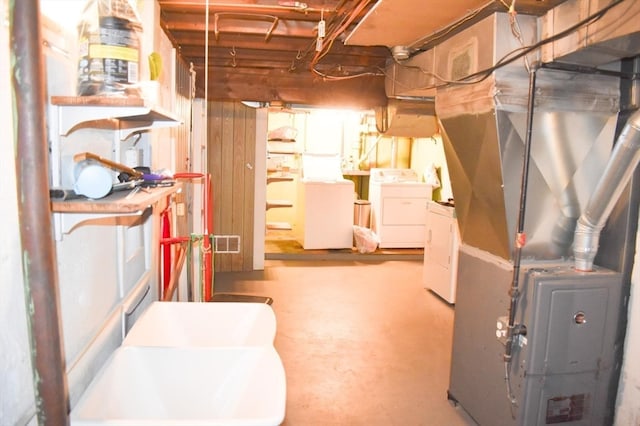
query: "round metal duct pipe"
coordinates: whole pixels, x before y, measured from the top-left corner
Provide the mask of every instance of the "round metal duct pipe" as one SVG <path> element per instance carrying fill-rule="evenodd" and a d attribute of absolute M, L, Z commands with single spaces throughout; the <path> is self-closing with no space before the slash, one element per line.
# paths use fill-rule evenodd
<path fill-rule="evenodd" d="M 610 159 L 601 178 L 596 187 L 592 196 L 578 221 L 574 236 L 574 246 L 575 268 L 582 271 L 592 271 L 593 262 L 598 250 L 600 233 L 623 190 L 629 181 L 640 158 L 640 110 L 637 110 L 629 119 L 617 140 Z"/>

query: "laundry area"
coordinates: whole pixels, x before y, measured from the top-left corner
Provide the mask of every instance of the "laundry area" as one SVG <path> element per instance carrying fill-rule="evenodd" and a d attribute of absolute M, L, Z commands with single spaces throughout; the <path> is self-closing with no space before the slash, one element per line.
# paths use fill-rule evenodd
<path fill-rule="evenodd" d="M 456 0 L 312 0 L 307 2 L 274 0 L 0 0 L 0 124 L 5 140 L 0 145 L 0 203 L 0 426 L 310 426 L 544 426 L 640 426 L 640 290 L 638 226 L 640 215 L 640 2 L 633 0 Z"/>
<path fill-rule="evenodd" d="M 267 121 L 270 129 L 267 140 L 267 166 L 265 255 L 267 259 L 314 259 L 314 256 L 355 258 L 362 254 L 387 256 L 396 255 L 419 260 L 423 257 L 426 203 L 433 198 L 434 188 L 438 197 L 453 201 L 442 140 L 437 132 L 435 119 L 415 130 L 416 134 L 429 135 L 421 137 L 394 136 L 378 133 L 373 111 L 344 111 L 315 108 L 295 108 L 284 111 L 276 108 L 268 110 Z"/>

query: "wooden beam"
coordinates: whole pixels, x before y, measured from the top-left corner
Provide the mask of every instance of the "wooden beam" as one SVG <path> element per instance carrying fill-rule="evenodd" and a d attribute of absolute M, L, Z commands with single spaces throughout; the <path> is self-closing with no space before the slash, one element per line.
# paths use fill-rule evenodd
<path fill-rule="evenodd" d="M 384 78 L 378 76 L 374 77 L 370 76 L 336 81 L 326 81 L 308 72 L 304 74 L 290 75 L 286 73 L 269 72 L 260 74 L 256 72 L 251 75 L 235 73 L 225 73 L 212 70 L 208 78 L 208 92 L 210 99 L 221 100 L 247 100 L 269 102 L 276 100 L 292 104 L 302 104 L 324 106 L 343 106 L 365 108 L 372 108 L 379 106 L 386 105 L 387 100 L 384 88 Z M 197 96 L 204 97 L 204 78 L 202 73 L 196 71 Z"/>
<path fill-rule="evenodd" d="M 258 19 L 254 17 L 247 17 L 247 19 L 243 19 L 237 17 L 220 17 L 218 24 L 218 30 L 222 33 L 253 35 L 258 34 L 263 36 L 270 29 L 272 22 L 265 19 Z M 299 37 L 306 38 L 314 38 L 317 33 L 317 22 L 308 22 L 294 21 L 278 19 L 277 24 L 271 35 L 274 36 Z M 201 18 L 197 19 L 163 18 L 164 28 L 170 31 L 193 31 L 204 32 L 207 28 L 206 22 Z M 211 18 L 208 27 L 210 33 L 213 34 L 216 29 L 214 19 Z"/>

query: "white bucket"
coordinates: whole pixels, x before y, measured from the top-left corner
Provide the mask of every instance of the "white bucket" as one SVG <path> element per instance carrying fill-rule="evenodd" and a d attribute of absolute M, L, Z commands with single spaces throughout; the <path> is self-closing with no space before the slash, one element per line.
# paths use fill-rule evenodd
<path fill-rule="evenodd" d="M 75 165 L 74 174 L 75 178 L 74 191 L 78 194 L 94 199 L 99 199 L 109 194 L 112 190 L 113 180 L 111 173 L 108 169 L 92 161 L 81 161 Z"/>

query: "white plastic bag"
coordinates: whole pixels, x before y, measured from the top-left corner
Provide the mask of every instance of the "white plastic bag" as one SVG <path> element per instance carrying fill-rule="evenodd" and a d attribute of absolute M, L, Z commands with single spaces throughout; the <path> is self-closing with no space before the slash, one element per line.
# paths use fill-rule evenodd
<path fill-rule="evenodd" d="M 432 187 L 432 189 L 436 189 L 440 187 L 441 185 L 436 166 L 433 163 L 425 170 L 424 175 L 424 181 Z"/>
<path fill-rule="evenodd" d="M 356 244 L 356 247 L 359 253 L 373 253 L 377 249 L 379 242 L 379 238 L 371 229 L 355 225 L 353 227 L 354 236 Z"/>
<path fill-rule="evenodd" d="M 292 141 L 296 139 L 297 134 L 298 130 L 296 128 L 289 126 L 283 126 L 268 132 L 268 139 L 278 141 Z"/>

